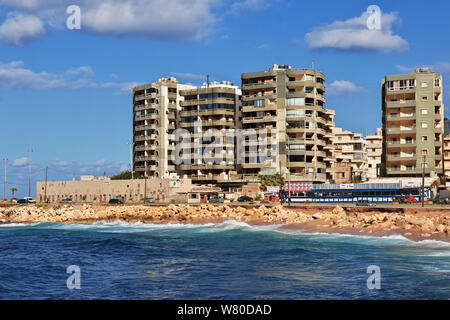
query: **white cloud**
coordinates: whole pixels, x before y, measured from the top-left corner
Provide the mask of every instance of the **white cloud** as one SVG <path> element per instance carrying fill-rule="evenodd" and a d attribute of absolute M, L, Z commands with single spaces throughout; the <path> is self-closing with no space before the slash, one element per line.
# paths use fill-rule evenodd
<path fill-rule="evenodd" d="M 11 165 L 14 167 L 21 167 L 27 165 L 28 165 L 29 161 L 30 160 L 26 157 L 21 157 L 23 158 L 19 158 L 14 160 L 13 161 Z"/>
<path fill-rule="evenodd" d="M 80 66 L 82 67 L 73 68 L 68 70 L 66 74 L 76 76 L 80 75 L 89 77 L 93 77 L 95 74 L 93 70 L 90 66 Z"/>
<path fill-rule="evenodd" d="M 206 75 L 202 75 L 190 73 L 184 73 L 176 72 L 172 72 L 171 74 L 182 79 L 200 80 L 206 80 Z"/>
<path fill-rule="evenodd" d="M 165 40 L 188 41 L 200 40 L 208 34 L 219 19 L 214 15 L 212 8 L 222 0 L 193 0 L 189 1 L 181 0 L 80 0 L 75 3 L 81 8 L 81 30 L 103 35 L 122 36 L 144 36 L 154 39 Z M 64 26 L 68 16 L 65 10 L 70 5 L 74 4 L 73 0 L 46 1 L 42 0 L 0 0 L 0 3 L 16 10 L 22 10 L 41 18 L 50 29 Z M 42 34 L 43 30 L 35 27 L 36 36 Z M 33 34 L 28 29 L 30 39 Z"/>
<path fill-rule="evenodd" d="M 69 69 L 65 72 L 59 74 L 55 73 L 41 72 L 36 72 L 25 67 L 23 61 L 14 61 L 9 63 L 4 63 L 0 62 L 0 87 L 11 89 L 49 89 L 68 88 L 72 89 L 91 88 L 109 88 L 118 89 L 120 93 L 131 93 L 134 86 L 138 84 L 137 82 L 98 82 L 94 81 L 95 71 L 89 66 L 83 66 Z"/>
<path fill-rule="evenodd" d="M 43 35 L 45 31 L 44 28 L 44 23 L 37 16 L 26 14 L 14 12 L 8 14 L 6 19 L 0 27 L 0 41 L 8 44 L 18 46 L 22 46 L 32 39 L 37 38 Z"/>
<path fill-rule="evenodd" d="M 328 49 L 346 51 L 370 51 L 370 50 L 382 52 L 403 51 L 408 49 L 408 43 L 401 37 L 394 34 L 392 28 L 395 23 L 400 23 L 400 19 L 397 13 L 381 13 L 381 30 L 370 30 L 367 26 L 367 20 L 369 17 L 369 13 L 365 12 L 360 15 L 362 16 L 352 18 L 344 21 L 336 21 L 328 25 L 316 28 L 305 35 L 305 40 L 309 47 L 313 49 Z"/>
<path fill-rule="evenodd" d="M 414 67 L 410 67 L 399 65 L 395 66 L 397 70 L 403 73 L 410 73 L 414 72 L 416 68 L 426 67 L 430 69 L 432 71 L 443 74 L 448 73 L 450 73 L 450 62 L 446 62 L 442 61 L 443 62 L 438 62 L 434 64 L 428 65 L 418 65 Z"/>
<path fill-rule="evenodd" d="M 83 76 L 74 78 L 72 71 L 77 69 L 72 69 L 65 74 L 56 74 L 44 72 L 35 72 L 29 69 L 27 69 L 22 61 L 14 61 L 6 64 L 0 63 L 0 86 L 3 86 L 7 88 L 18 89 L 41 89 L 64 88 L 79 88 L 89 86 L 95 86 L 90 80 L 84 78 Z"/>
<path fill-rule="evenodd" d="M 327 94 L 330 96 L 344 96 L 354 94 L 361 92 L 365 90 L 363 87 L 358 86 L 354 83 L 349 81 L 343 80 L 337 80 L 333 82 L 327 87 Z"/>

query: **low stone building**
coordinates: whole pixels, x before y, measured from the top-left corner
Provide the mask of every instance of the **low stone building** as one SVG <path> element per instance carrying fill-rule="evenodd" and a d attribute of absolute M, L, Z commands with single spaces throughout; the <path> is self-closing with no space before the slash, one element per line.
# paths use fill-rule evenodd
<path fill-rule="evenodd" d="M 189 192 L 192 188 L 191 179 L 171 179 L 151 178 L 147 179 L 147 183 L 144 179 L 122 180 L 112 180 L 108 177 L 104 177 L 82 176 L 81 180 L 67 181 L 59 181 L 37 182 L 37 202 L 43 202 L 47 201 L 53 203 L 58 202 L 64 199 L 70 199 L 75 202 L 81 202 L 96 203 L 107 202 L 111 199 L 117 198 L 129 202 L 137 202 L 142 201 L 146 198 L 154 198 L 156 202 L 170 202 L 172 197 Z"/>

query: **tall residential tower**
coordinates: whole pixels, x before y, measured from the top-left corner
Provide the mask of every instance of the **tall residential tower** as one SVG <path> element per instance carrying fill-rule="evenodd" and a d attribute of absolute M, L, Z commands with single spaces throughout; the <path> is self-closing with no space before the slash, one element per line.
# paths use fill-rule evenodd
<path fill-rule="evenodd" d="M 179 84 L 175 78 L 171 77 L 167 77 L 158 80 L 157 82 L 136 86 L 133 90 L 133 132 L 134 152 L 133 156 L 134 168 L 138 176 L 144 176 L 166 178 L 177 176 L 176 166 L 172 161 L 171 153 L 175 147 L 173 131 L 177 128 L 177 122 L 179 118 L 180 102 L 182 98 L 179 93 L 182 89 L 196 88 L 193 86 Z"/>
<path fill-rule="evenodd" d="M 327 161 L 332 159 L 331 150 L 325 147 L 331 144 L 332 133 L 331 129 L 334 125 L 334 111 L 325 109 L 325 75 L 317 70 L 292 68 L 287 65 L 275 65 L 268 70 L 242 74 L 242 126 L 244 130 L 276 129 L 279 143 L 276 152 L 278 156 L 278 163 L 274 163 L 273 158 L 268 158 L 265 162 L 253 163 L 246 157 L 246 163 L 241 164 L 244 176 L 256 176 L 261 173 L 273 171 L 279 172 L 292 181 L 301 181 L 319 183 L 323 183 L 327 181 L 326 169 L 328 165 Z M 267 138 L 267 150 L 271 150 L 272 137 Z M 246 155 L 250 148 L 246 145 Z"/>
<path fill-rule="evenodd" d="M 382 81 L 382 101 L 383 141 L 382 174 L 389 177 L 421 176 L 424 165 L 427 176 L 443 173 L 443 158 L 442 147 L 444 128 L 444 122 L 443 87 L 442 76 L 425 68 L 421 68 L 410 74 L 387 76 Z"/>

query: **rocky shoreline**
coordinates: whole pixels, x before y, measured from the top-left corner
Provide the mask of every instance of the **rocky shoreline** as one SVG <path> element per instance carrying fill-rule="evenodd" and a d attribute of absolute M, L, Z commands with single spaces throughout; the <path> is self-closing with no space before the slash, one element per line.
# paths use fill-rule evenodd
<path fill-rule="evenodd" d="M 364 208 L 320 207 L 313 207 L 257 206 L 199 205 L 179 205 L 157 206 L 130 205 L 120 206 L 93 205 L 25 205 L 0 208 L 0 223 L 27 223 L 44 222 L 67 223 L 90 223 L 98 221 L 118 221 L 152 223 L 189 223 L 196 224 L 229 220 L 242 221 L 251 224 L 282 224 L 281 230 L 301 230 L 307 232 L 315 232 L 364 234 L 378 236 L 393 234 L 400 234 L 413 240 L 433 239 L 450 242 L 450 210 L 416 210 L 412 209 L 390 210 Z"/>

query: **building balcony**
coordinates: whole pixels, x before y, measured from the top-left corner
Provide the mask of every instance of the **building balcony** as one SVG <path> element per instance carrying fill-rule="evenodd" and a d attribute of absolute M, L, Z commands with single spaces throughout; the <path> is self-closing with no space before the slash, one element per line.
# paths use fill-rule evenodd
<path fill-rule="evenodd" d="M 386 131 L 389 134 L 411 134 L 416 133 L 416 128 L 410 128 L 404 127 L 406 128 L 395 127 L 397 128 L 387 128 Z"/>
<path fill-rule="evenodd" d="M 184 171 L 197 170 L 234 170 L 236 165 L 232 164 L 180 164 L 180 169 Z"/>
<path fill-rule="evenodd" d="M 149 125 L 143 125 L 135 126 L 135 131 L 150 130 L 156 130 L 157 128 L 157 126 L 153 124 Z"/>
<path fill-rule="evenodd" d="M 420 170 L 421 169 L 417 170 L 414 167 L 410 169 L 397 169 L 389 168 L 386 170 L 388 175 L 409 175 L 421 173 Z"/>
<path fill-rule="evenodd" d="M 396 162 L 402 162 L 415 161 L 417 160 L 417 156 L 416 155 L 410 156 L 394 156 L 388 155 L 387 157 L 387 161 Z"/>
<path fill-rule="evenodd" d="M 261 117 L 246 117 L 242 119 L 242 123 L 250 123 L 267 122 L 273 122 L 277 121 L 277 116 L 263 116 Z"/>
<path fill-rule="evenodd" d="M 255 100 L 270 99 L 276 99 L 277 97 L 277 95 L 275 94 L 267 94 L 265 95 L 256 95 L 242 96 L 242 101 L 251 101 Z"/>
<path fill-rule="evenodd" d="M 277 84 L 274 80 L 273 82 L 255 83 L 243 84 L 242 86 L 242 90 L 254 90 L 270 88 L 274 88 L 278 85 Z"/>
<path fill-rule="evenodd" d="M 394 108 L 411 107 L 415 107 L 416 105 L 416 100 L 402 100 L 398 101 L 386 101 L 386 108 Z"/>
<path fill-rule="evenodd" d="M 275 164 L 273 163 L 245 163 L 241 166 L 245 169 L 257 169 L 266 168 L 275 167 Z"/>
<path fill-rule="evenodd" d="M 389 121 L 411 121 L 415 120 L 415 114 L 409 114 L 405 115 L 391 116 L 386 116 L 386 120 Z"/>
<path fill-rule="evenodd" d="M 387 145 L 387 149 L 394 148 L 415 148 L 416 146 L 416 142 L 414 141 L 410 142 L 402 142 L 404 143 L 398 142 L 387 142 L 386 147 Z"/>

